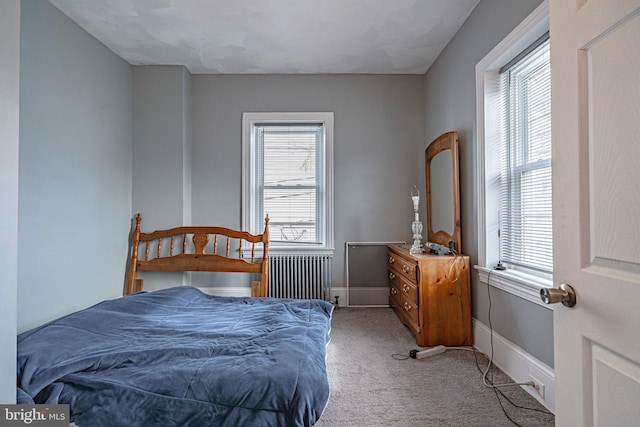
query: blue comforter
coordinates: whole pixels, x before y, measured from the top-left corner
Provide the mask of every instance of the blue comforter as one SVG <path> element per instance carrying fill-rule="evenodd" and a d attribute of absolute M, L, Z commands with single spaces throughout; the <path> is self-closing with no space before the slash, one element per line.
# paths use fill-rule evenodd
<path fill-rule="evenodd" d="M 312 426 L 320 417 L 328 401 L 329 389 L 325 362 L 332 306 L 324 301 L 218 297 L 207 295 L 192 287 L 177 287 L 149 293 L 141 293 L 103 302 L 85 310 L 66 316 L 18 336 L 18 387 L 37 403 L 70 404 L 72 422 L 82 426 Z"/>

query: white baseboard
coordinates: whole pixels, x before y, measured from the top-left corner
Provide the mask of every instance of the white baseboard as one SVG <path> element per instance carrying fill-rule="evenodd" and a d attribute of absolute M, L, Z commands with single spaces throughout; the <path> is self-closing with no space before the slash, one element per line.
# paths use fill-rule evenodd
<path fill-rule="evenodd" d="M 220 296 L 233 296 L 240 297 L 251 296 L 251 287 L 198 287 L 202 292 L 209 295 Z"/>
<path fill-rule="evenodd" d="M 389 307 L 389 286 L 384 287 L 350 287 L 348 291 L 349 295 L 348 300 L 348 305 L 351 307 Z"/>
<path fill-rule="evenodd" d="M 251 287 L 198 287 L 198 289 L 205 293 L 210 295 L 221 296 L 251 296 Z M 333 287 L 331 294 L 331 299 L 338 295 L 339 305 L 342 306 L 346 306 L 347 304 L 346 298 L 347 294 L 346 288 L 337 288 Z"/>
<path fill-rule="evenodd" d="M 522 386 L 523 389 L 535 398 L 550 411 L 555 413 L 555 377 L 554 370 L 519 347 L 493 331 L 493 363 L 507 374 L 516 382 L 527 382 L 534 378 L 544 386 L 544 398 L 533 388 L 529 386 Z M 473 318 L 474 346 L 485 354 L 490 355 L 491 351 L 491 332 L 489 327 Z"/>

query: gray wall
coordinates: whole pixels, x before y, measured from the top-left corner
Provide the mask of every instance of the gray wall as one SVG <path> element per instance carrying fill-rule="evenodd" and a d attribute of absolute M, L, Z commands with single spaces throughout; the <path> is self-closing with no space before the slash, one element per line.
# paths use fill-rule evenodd
<path fill-rule="evenodd" d="M 423 80 L 421 76 L 355 75 L 235 75 L 194 75 L 192 99 L 193 161 L 192 170 L 193 224 L 215 224 L 233 228 L 241 227 L 241 121 L 243 112 L 278 111 L 334 111 L 334 144 L 335 156 L 334 179 L 335 252 L 333 268 L 333 286 L 344 286 L 344 246 L 347 241 L 411 240 L 410 226 L 412 219 L 410 194 L 411 186 L 424 181 L 423 147 L 424 137 Z M 206 278 L 194 277 L 194 283 L 208 284 Z"/>
<path fill-rule="evenodd" d="M 190 199 L 190 119 L 188 115 L 190 106 L 190 82 L 191 76 L 185 68 L 180 66 L 134 66 L 133 74 L 133 210 L 144 214 L 143 219 L 146 230 L 172 227 L 189 222 L 191 200 Z"/>
<path fill-rule="evenodd" d="M 179 66 L 134 66 L 133 74 L 133 212 L 142 214 L 142 231 L 171 228 L 180 225 L 189 225 L 191 220 L 191 120 L 190 116 L 191 102 L 191 76 L 186 68 Z M 145 279 L 145 290 L 152 290 L 184 283 L 183 275 L 178 273 L 164 273 L 142 272 L 139 277 Z"/>
<path fill-rule="evenodd" d="M 19 136 L 19 87 L 20 25 L 20 2 L 5 1 L 0 3 L 0 76 L 0 240 L 2 256 L 0 256 L 0 289 L 2 293 L 0 300 L 0 341 L 2 345 L 0 352 L 0 404 L 15 404 L 16 395 L 15 391 L 16 365 L 15 361 L 17 321 L 17 286 L 18 264 L 17 252 L 18 244 L 18 158 Z"/>
<path fill-rule="evenodd" d="M 425 132 L 427 142 L 447 131 L 455 130 L 459 132 L 462 246 L 465 253 L 470 255 L 472 264 L 477 263 L 477 243 L 476 157 L 475 65 L 540 4 L 541 0 L 482 0 L 425 76 Z M 492 325 L 497 332 L 548 365 L 553 367 L 553 348 L 552 311 L 496 289 L 492 288 Z M 473 317 L 488 325 L 488 309 L 489 305 L 486 286 L 480 283 L 475 272 L 472 277 Z"/>
<path fill-rule="evenodd" d="M 46 1 L 21 1 L 19 206 L 18 251 L 18 331 L 29 329 L 55 317 L 122 294 L 131 215 L 132 85 L 131 67 L 88 34 Z"/>

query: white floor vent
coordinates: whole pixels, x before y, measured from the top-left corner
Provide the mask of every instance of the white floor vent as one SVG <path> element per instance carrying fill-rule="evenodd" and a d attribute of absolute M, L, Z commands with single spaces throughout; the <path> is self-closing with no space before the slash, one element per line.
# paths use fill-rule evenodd
<path fill-rule="evenodd" d="M 406 242 L 347 242 L 346 247 L 347 304 L 351 306 L 372 307 L 389 307 L 389 302 L 388 252 L 387 245 Z"/>

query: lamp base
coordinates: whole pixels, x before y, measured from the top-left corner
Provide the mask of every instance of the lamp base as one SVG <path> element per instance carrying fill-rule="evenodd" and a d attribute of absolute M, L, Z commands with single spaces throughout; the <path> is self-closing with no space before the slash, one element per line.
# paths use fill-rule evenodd
<path fill-rule="evenodd" d="M 415 240 L 409 252 L 413 255 L 414 254 L 420 254 L 424 253 L 424 251 L 420 241 L 419 240 L 416 244 Z"/>
<path fill-rule="evenodd" d="M 411 228 L 413 233 L 413 239 L 414 239 L 412 247 L 410 249 L 410 254 L 420 254 L 424 252 L 424 249 L 421 241 L 422 237 L 421 232 L 422 234 L 423 226 L 421 221 L 414 221 Z"/>

